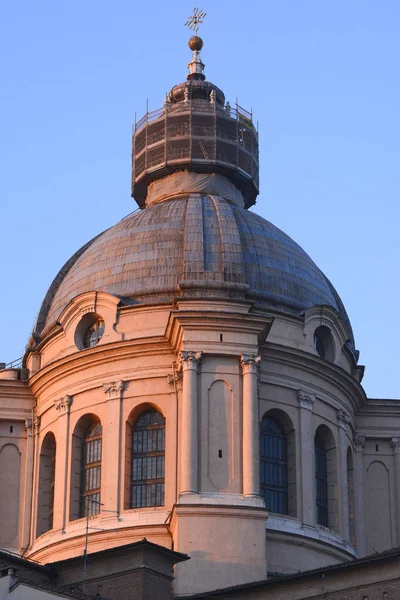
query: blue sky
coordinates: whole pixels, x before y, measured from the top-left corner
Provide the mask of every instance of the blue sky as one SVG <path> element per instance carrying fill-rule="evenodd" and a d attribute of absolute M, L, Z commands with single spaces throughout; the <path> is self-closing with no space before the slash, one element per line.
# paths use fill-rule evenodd
<path fill-rule="evenodd" d="M 223 89 L 228 99 L 252 110 L 260 130 L 261 190 L 255 210 L 294 238 L 329 277 L 341 296 L 352 322 L 361 363 L 366 365 L 365 388 L 370 397 L 400 397 L 400 385 L 397 379 L 400 331 L 397 313 L 399 292 L 400 104 L 400 3 L 396 0 L 281 0 L 213 2 L 206 0 L 201 6 L 208 16 L 200 32 L 205 42 L 202 54 L 208 78 Z M 187 45 L 189 33 L 183 25 L 193 8 L 192 2 L 176 0 L 168 6 L 159 0 L 150 2 L 89 0 L 4 0 L 0 6 L 1 226 L 0 362 L 21 357 L 43 296 L 61 265 L 86 241 L 136 208 L 130 196 L 131 128 L 135 112 L 141 117 L 148 97 L 150 110 L 161 107 L 165 92 L 184 79 L 190 55 Z"/>

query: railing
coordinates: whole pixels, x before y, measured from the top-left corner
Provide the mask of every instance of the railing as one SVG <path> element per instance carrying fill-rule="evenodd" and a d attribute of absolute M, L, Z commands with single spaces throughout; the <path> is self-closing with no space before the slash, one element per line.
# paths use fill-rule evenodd
<path fill-rule="evenodd" d="M 185 112 L 192 112 L 213 113 L 217 110 L 219 115 L 226 113 L 226 116 L 238 121 L 248 129 L 256 133 L 252 118 L 252 113 L 247 111 L 236 103 L 234 106 L 227 105 L 224 107 L 217 105 L 206 100 L 190 100 L 186 102 L 183 101 L 172 104 L 167 104 L 163 107 L 146 113 L 140 120 L 135 123 L 133 132 L 137 132 L 146 125 L 158 119 L 166 114 L 169 116 Z"/>
<path fill-rule="evenodd" d="M 15 369 L 23 368 L 22 367 L 23 361 L 23 357 L 21 357 L 19 358 L 14 360 L 9 363 L 5 364 L 6 363 L 0 363 L 0 370 Z"/>

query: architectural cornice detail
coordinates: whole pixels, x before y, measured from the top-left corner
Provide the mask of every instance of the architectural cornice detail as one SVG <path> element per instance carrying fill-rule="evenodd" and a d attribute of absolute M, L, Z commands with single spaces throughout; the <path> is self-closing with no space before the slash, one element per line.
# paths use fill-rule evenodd
<path fill-rule="evenodd" d="M 64 397 L 54 401 L 55 407 L 60 413 L 65 413 L 70 411 L 70 408 L 73 402 L 73 400 L 72 396 L 66 395 Z"/>
<path fill-rule="evenodd" d="M 393 449 L 394 454 L 400 454 L 400 437 L 395 437 L 391 439 L 391 445 Z"/>
<path fill-rule="evenodd" d="M 261 355 L 253 355 L 241 354 L 240 359 L 240 364 L 242 368 L 244 374 L 252 373 L 253 374 L 257 374 L 261 363 Z"/>
<path fill-rule="evenodd" d="M 346 430 L 346 427 L 350 424 L 351 420 L 350 416 L 347 412 L 340 408 L 337 412 L 337 416 L 338 426 L 345 430 Z"/>
<path fill-rule="evenodd" d="M 356 452 L 362 452 L 365 444 L 366 439 L 365 436 L 357 434 L 356 434 L 353 439 L 353 444 L 355 453 Z"/>
<path fill-rule="evenodd" d="M 104 392 L 107 396 L 110 399 L 119 398 L 121 394 L 124 389 L 124 381 L 120 380 L 121 381 L 115 381 L 108 383 L 103 384 L 103 388 Z"/>
<path fill-rule="evenodd" d="M 179 367 L 184 371 L 189 369 L 197 371 L 199 365 L 202 359 L 202 351 L 197 352 L 191 351 L 181 351 L 179 357 Z"/>
<path fill-rule="evenodd" d="M 298 391 L 297 389 L 297 397 L 301 408 L 312 411 L 315 403 L 315 395 L 312 394 L 303 390 L 299 389 Z"/>

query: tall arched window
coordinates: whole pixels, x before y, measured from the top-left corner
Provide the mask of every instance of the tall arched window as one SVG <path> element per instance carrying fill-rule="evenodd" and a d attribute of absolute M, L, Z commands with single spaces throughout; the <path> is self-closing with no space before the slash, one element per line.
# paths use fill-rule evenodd
<path fill-rule="evenodd" d="M 268 416 L 264 416 L 261 422 L 260 431 L 260 444 L 261 494 L 265 501 L 267 508 L 272 512 L 283 514 L 288 514 L 288 488 L 287 465 L 287 442 L 285 433 L 282 427 L 278 421 Z"/>
<path fill-rule="evenodd" d="M 165 418 L 157 410 L 149 410 L 140 415 L 134 424 L 132 431 L 132 466 L 131 489 L 131 507 L 136 508 L 154 506 L 164 506 L 165 458 Z"/>
<path fill-rule="evenodd" d="M 316 520 L 318 525 L 328 526 L 328 485 L 327 462 L 325 443 L 321 435 L 316 432 L 314 448 L 315 452 L 315 474 L 316 496 Z"/>
<path fill-rule="evenodd" d="M 53 432 L 48 432 L 44 438 L 41 448 L 39 463 L 39 482 L 38 495 L 37 524 L 36 535 L 39 536 L 53 528 L 54 498 L 55 469 L 56 453 L 56 442 Z"/>
<path fill-rule="evenodd" d="M 80 514 L 81 517 L 85 516 L 99 514 L 100 510 L 101 465 L 102 453 L 102 426 L 100 421 L 94 421 L 88 428 L 85 433 L 83 442 L 82 465 L 81 507 Z"/>

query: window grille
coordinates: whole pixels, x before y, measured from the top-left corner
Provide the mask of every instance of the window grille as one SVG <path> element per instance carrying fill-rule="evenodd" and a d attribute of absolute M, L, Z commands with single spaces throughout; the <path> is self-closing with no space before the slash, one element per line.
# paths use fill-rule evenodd
<path fill-rule="evenodd" d="M 94 421 L 87 430 L 84 437 L 83 447 L 82 470 L 83 482 L 82 480 L 81 509 L 81 516 L 92 516 L 100 513 L 101 464 L 102 454 L 102 426 L 100 421 Z"/>
<path fill-rule="evenodd" d="M 282 514 L 288 514 L 288 494 L 287 471 L 287 441 L 286 436 L 280 424 L 275 420 L 269 417 L 263 417 L 260 429 L 260 442 L 261 494 L 265 501 L 267 508 L 272 512 Z"/>
<path fill-rule="evenodd" d="M 316 493 L 316 502 L 317 522 L 319 525 L 328 526 L 328 488 L 327 465 L 327 458 L 324 440 L 318 434 L 315 438 L 315 471 Z"/>
<path fill-rule="evenodd" d="M 131 508 L 137 508 L 164 505 L 165 459 L 165 418 L 158 412 L 154 410 L 143 413 L 134 424 L 132 435 L 132 477 Z"/>

